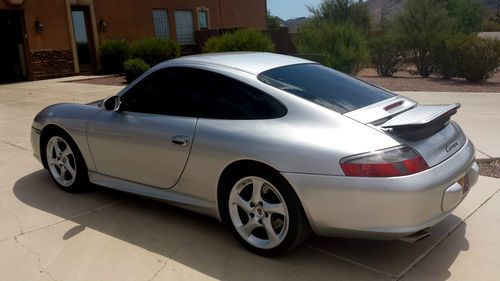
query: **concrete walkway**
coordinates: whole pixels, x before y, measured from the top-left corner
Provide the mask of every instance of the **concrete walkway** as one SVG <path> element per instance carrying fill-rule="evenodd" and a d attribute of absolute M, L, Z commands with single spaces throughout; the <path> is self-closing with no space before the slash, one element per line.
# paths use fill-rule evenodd
<path fill-rule="evenodd" d="M 500 272 L 500 180 L 482 177 L 454 214 L 432 229 L 431 237 L 413 244 L 396 241 L 373 241 L 314 237 L 287 256 L 271 259 L 255 256 L 242 249 L 226 228 L 214 220 L 160 203 L 101 188 L 85 194 L 68 194 L 57 189 L 47 173 L 33 157 L 29 141 L 30 124 L 35 114 L 45 106 L 60 102 L 88 102 L 115 94 L 121 87 L 101 86 L 63 82 L 53 80 L 0 86 L 0 281 L 37 280 L 120 280 L 348 280 L 484 280 L 499 279 Z M 419 101 L 447 103 L 458 100 L 464 107 L 456 118 L 480 149 L 489 155 L 500 156 L 493 142 L 500 139 L 500 129 L 488 135 L 493 140 L 483 139 L 489 129 L 499 128 L 498 97 L 484 95 L 474 99 L 466 95 L 420 93 L 407 95 Z M 481 122 L 486 128 L 481 130 L 473 120 Z M 481 116 L 486 112 L 490 119 Z"/>

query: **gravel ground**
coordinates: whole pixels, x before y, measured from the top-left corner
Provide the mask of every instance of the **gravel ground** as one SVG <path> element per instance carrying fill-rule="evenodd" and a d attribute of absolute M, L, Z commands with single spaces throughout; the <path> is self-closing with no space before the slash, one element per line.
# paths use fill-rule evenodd
<path fill-rule="evenodd" d="M 484 176 L 499 178 L 500 178 L 500 160 L 498 160 L 488 163 L 479 163 L 480 169 L 480 174 Z"/>
<path fill-rule="evenodd" d="M 475 84 L 467 82 L 463 79 L 455 79 L 445 80 L 434 77 L 424 78 L 417 76 L 412 76 L 406 71 L 400 71 L 390 78 L 384 78 L 378 77 L 374 69 L 364 69 L 358 74 L 359 78 L 393 91 L 419 91 L 442 92 L 483 92 L 500 93 L 500 72 L 486 82 Z M 116 77 L 111 77 L 91 79 L 75 81 L 75 82 L 80 83 L 103 85 L 113 85 L 122 86 L 127 84 L 123 76 L 114 76 Z"/>
<path fill-rule="evenodd" d="M 500 73 L 498 73 L 485 82 L 476 84 L 465 81 L 466 80 L 457 78 L 446 80 L 435 77 L 423 78 L 419 76 L 411 76 L 408 71 L 401 71 L 396 73 L 394 77 L 386 78 L 379 77 L 376 73 L 375 69 L 364 69 L 358 75 L 361 79 L 393 91 L 418 91 L 441 92 L 477 92 L 500 93 Z"/>

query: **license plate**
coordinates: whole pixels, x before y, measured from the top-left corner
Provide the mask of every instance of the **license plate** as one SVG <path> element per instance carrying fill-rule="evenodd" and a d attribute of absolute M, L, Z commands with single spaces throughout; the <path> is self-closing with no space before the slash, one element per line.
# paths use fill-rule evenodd
<path fill-rule="evenodd" d="M 466 176 L 462 177 L 458 182 L 463 188 L 463 192 L 464 194 L 468 192 L 469 191 L 469 187 L 468 180 Z"/>

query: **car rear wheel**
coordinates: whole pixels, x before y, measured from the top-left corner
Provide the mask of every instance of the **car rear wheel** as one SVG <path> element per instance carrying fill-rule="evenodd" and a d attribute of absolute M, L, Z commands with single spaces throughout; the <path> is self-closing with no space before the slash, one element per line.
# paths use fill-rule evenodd
<path fill-rule="evenodd" d="M 258 169 L 251 175 L 240 175 L 231 179 L 229 194 L 227 200 L 227 218 L 236 237 L 247 249 L 259 255 L 270 256 L 278 255 L 291 250 L 307 238 L 310 233 L 310 228 L 306 217 L 299 201 L 291 186 L 278 174 Z"/>
<path fill-rule="evenodd" d="M 50 174 L 55 183 L 62 189 L 69 192 L 81 192 L 87 190 L 89 187 L 87 169 L 83 159 L 78 149 L 69 137 L 62 134 L 50 136 L 46 142 L 45 149 L 47 166 Z"/>

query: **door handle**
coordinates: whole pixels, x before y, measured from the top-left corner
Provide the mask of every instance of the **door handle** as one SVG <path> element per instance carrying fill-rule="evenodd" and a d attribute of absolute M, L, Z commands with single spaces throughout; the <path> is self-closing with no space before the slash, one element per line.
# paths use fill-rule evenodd
<path fill-rule="evenodd" d="M 189 138 L 186 136 L 178 135 L 180 136 L 176 136 L 172 137 L 171 141 L 175 144 L 183 147 L 187 146 L 189 143 Z"/>

